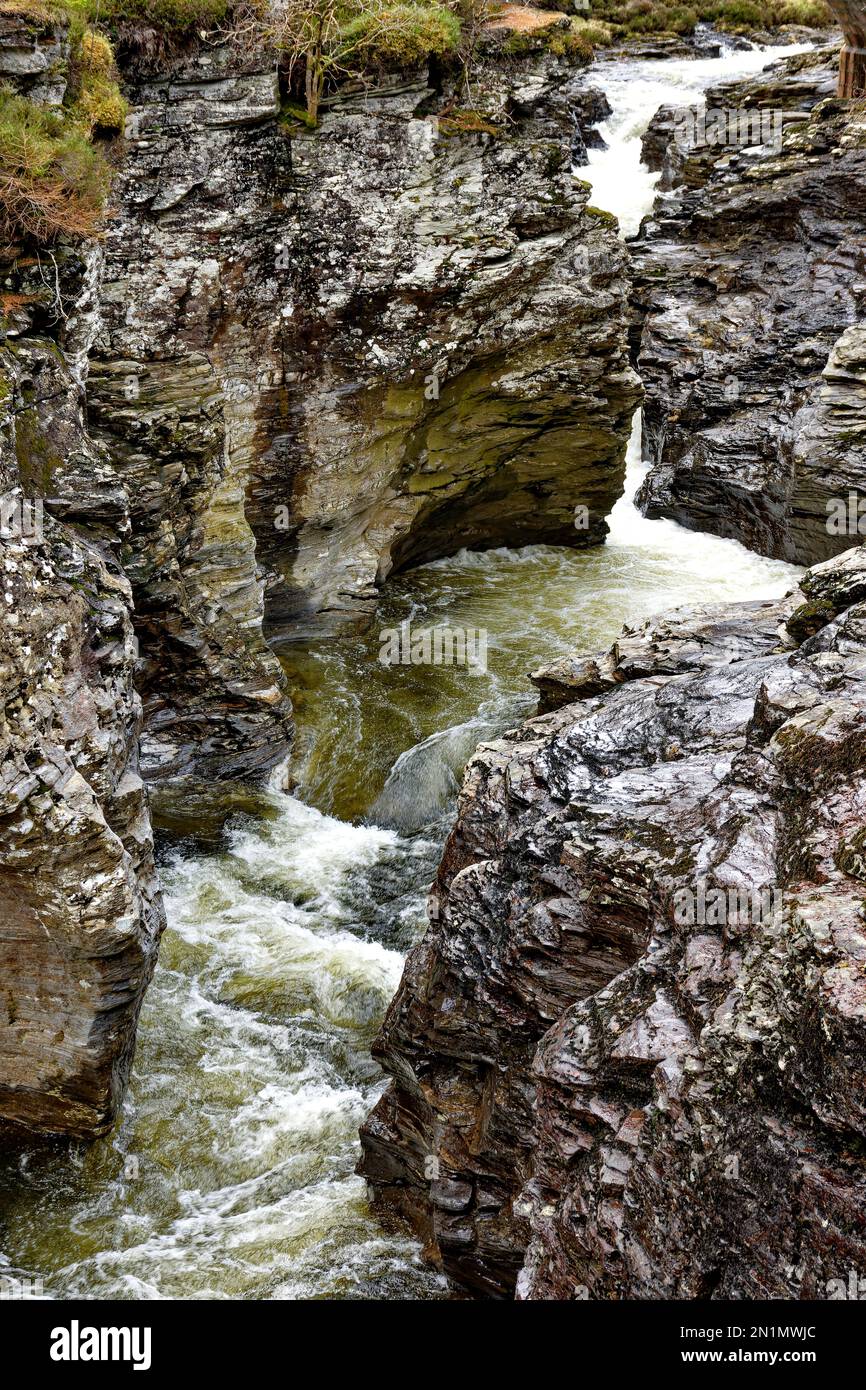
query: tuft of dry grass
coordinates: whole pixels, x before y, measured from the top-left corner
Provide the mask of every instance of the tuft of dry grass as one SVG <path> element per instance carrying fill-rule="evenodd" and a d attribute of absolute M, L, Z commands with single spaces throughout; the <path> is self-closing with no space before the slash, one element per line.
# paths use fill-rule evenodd
<path fill-rule="evenodd" d="M 517 33 L 532 32 L 562 21 L 563 16 L 561 12 L 526 7 L 521 5 L 508 3 L 502 6 L 484 26 L 490 30 L 505 29 Z"/>
<path fill-rule="evenodd" d="M 64 234 L 76 237 L 92 236 L 101 229 L 111 172 L 103 153 L 92 145 L 83 130 L 63 113 L 37 106 L 7 87 L 0 87 L 0 232 L 8 241 L 30 236 L 40 243 L 49 243 Z"/>

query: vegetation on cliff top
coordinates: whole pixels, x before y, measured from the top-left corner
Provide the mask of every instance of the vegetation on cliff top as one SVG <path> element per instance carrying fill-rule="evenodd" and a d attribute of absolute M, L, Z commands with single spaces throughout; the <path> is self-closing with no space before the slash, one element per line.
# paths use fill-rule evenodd
<path fill-rule="evenodd" d="M 739 33 L 753 33 L 792 24 L 826 29 L 834 26 L 834 17 L 824 0 L 592 0 L 592 17 L 610 25 L 616 38 L 656 34 L 687 35 L 693 33 L 698 23 L 711 23 L 721 30 Z"/>
<path fill-rule="evenodd" d="M 110 28 L 125 23 L 149 27 L 183 36 L 199 30 L 209 31 L 220 28 L 229 19 L 232 8 L 231 0 L 71 0 L 71 5 L 84 6 L 91 23 L 99 22 Z"/>
<path fill-rule="evenodd" d="M 41 242 L 49 242 L 62 232 L 85 237 L 97 230 L 108 188 L 108 170 L 104 159 L 81 128 L 58 110 L 38 106 L 3 85 L 0 89 L 0 230 L 8 241 L 30 236 Z"/>
<path fill-rule="evenodd" d="M 89 29 L 77 14 L 71 18 L 65 95 L 60 106 L 41 105 L 7 86 L 0 86 L 0 233 L 8 242 L 30 237 L 42 243 L 51 243 L 58 235 L 91 236 L 100 230 L 110 183 L 110 165 L 104 150 L 104 139 L 121 131 L 127 109 L 117 84 L 112 47 L 104 36 Z"/>
<path fill-rule="evenodd" d="M 417 68 L 432 58 L 470 68 L 481 29 L 491 10 L 488 0 L 355 0 L 283 0 L 263 13 L 255 0 L 249 0 L 235 11 L 228 31 L 237 42 L 274 49 L 280 54 L 292 94 L 303 98 L 306 120 L 315 125 L 322 96 L 346 79 L 402 69 Z"/>

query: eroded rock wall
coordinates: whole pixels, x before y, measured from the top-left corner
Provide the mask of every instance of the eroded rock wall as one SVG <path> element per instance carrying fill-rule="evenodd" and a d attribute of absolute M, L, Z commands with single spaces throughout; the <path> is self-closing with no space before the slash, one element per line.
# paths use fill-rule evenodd
<path fill-rule="evenodd" d="M 205 779 L 259 780 L 285 762 L 293 733 L 285 679 L 271 642 L 351 630 L 370 620 L 378 586 L 393 568 L 467 546 L 554 539 L 573 546 L 598 542 L 621 484 L 625 446 L 639 387 L 625 347 L 627 256 L 609 219 L 587 208 L 587 188 L 570 175 L 570 158 L 584 147 L 577 114 L 558 91 L 563 64 L 531 58 L 515 77 L 490 59 L 486 116 L 454 114 L 455 98 L 425 72 L 384 80 L 374 92 L 342 91 L 317 130 L 285 122 L 273 56 L 204 46 L 153 61 L 123 49 L 132 106 L 105 238 L 80 254 L 66 245 L 4 261 L 1 426 L 3 499 L 45 508 L 34 535 L 3 531 L 4 593 L 0 614 L 4 695 L 0 845 L 0 1119 L 87 1138 L 111 1126 L 130 1065 L 137 1017 L 163 925 L 143 778 L 179 796 Z M 0 31 L 0 66 L 35 102 L 61 101 L 67 33 L 6 19 Z M 597 93 L 586 95 L 586 115 L 600 110 Z"/>
<path fill-rule="evenodd" d="M 138 766 L 142 711 L 135 685 L 137 646 L 132 626 L 130 585 L 112 553 L 52 503 L 53 479 L 61 472 L 87 474 L 91 521 L 101 499 L 108 524 L 122 516 L 122 501 L 112 492 L 111 469 L 84 431 L 82 387 L 58 343 L 55 292 L 32 265 L 26 305 L 11 311 L 0 353 L 0 565 L 0 686 L 0 1122 L 88 1139 L 108 1129 L 116 1115 L 132 1060 L 138 1011 L 153 970 L 164 918 L 154 865 L 147 795 Z M 65 288 L 86 267 L 72 264 Z M 77 287 L 86 296 L 87 273 Z"/>
<path fill-rule="evenodd" d="M 676 113 L 664 110 L 651 133 L 647 154 L 673 192 L 661 197 L 633 247 L 638 318 L 638 365 L 647 389 L 643 450 L 653 466 L 640 497 L 647 515 L 672 517 L 685 525 L 738 539 L 762 553 L 808 564 L 842 552 L 864 533 L 834 524 L 839 503 L 852 490 L 866 499 L 866 456 L 859 402 L 863 390 L 862 349 L 866 261 L 866 129 L 859 106 L 825 96 L 835 81 L 836 51 L 791 60 L 757 79 L 712 90 L 706 100 L 717 126 L 700 146 L 672 138 Z M 738 118 L 765 115 L 767 144 L 741 149 L 734 138 Z"/>
<path fill-rule="evenodd" d="M 288 179 L 288 146 L 276 136 L 277 87 L 272 62 L 261 68 L 221 49 L 191 58 L 134 90 L 123 164 L 112 193 L 117 210 L 106 239 L 98 303 L 100 323 L 90 358 L 87 393 L 90 430 L 111 458 L 129 510 L 121 557 L 135 594 L 136 621 L 142 652 L 140 680 L 145 706 L 143 765 L 150 780 L 190 775 L 237 778 L 264 774 L 286 758 L 292 741 L 291 711 L 281 667 L 262 636 L 263 584 L 245 505 L 262 397 L 280 389 L 272 339 L 255 305 L 256 284 L 272 257 L 277 223 L 272 209 Z"/>
<path fill-rule="evenodd" d="M 529 59 L 506 72 L 490 59 L 484 117 L 455 110 L 455 96 L 425 72 L 385 78 L 372 90 L 340 89 L 315 130 L 284 116 L 272 60 L 227 49 L 189 55 L 171 71 L 135 81 L 126 158 L 116 192 L 118 215 L 107 240 L 100 304 L 102 325 L 91 360 L 88 394 L 91 429 L 111 452 L 129 500 L 130 529 L 122 555 L 134 589 L 144 663 L 145 767 L 153 779 L 196 773 L 237 776 L 268 769 L 285 754 L 291 731 L 281 673 L 267 645 L 356 630 L 370 621 L 379 586 L 392 570 L 461 548 L 545 540 L 571 545 L 597 544 L 605 533 L 604 517 L 621 489 L 625 443 L 640 389 L 625 349 L 627 254 L 608 218 L 587 209 L 588 189 L 569 172 L 581 111 L 598 112 L 598 94 L 568 102 L 555 93 L 567 70 L 549 56 Z"/>
<path fill-rule="evenodd" d="M 382 1209 L 409 1218 L 455 1281 L 475 1291 L 528 1298 L 822 1298 L 864 1260 L 863 1069 L 866 1056 L 862 843 L 866 750 L 866 552 L 857 549 L 812 571 L 788 601 L 679 611 L 626 635 L 607 655 L 538 675 L 553 710 L 476 752 L 467 769 L 458 815 L 433 892 L 431 926 L 411 955 L 376 1048 L 392 1084 L 364 1127 L 362 1168 Z M 725 907 L 707 912 L 707 895 L 719 891 Z"/>

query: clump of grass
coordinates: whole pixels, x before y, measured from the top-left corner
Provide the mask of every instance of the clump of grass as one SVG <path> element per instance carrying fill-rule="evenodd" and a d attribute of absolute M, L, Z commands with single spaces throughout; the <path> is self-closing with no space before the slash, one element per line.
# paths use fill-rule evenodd
<path fill-rule="evenodd" d="M 593 205 L 587 204 L 584 210 L 587 215 L 604 222 L 611 226 L 618 226 L 618 220 L 616 215 L 606 210 Z"/>
<path fill-rule="evenodd" d="M 455 53 L 460 42 L 461 28 L 458 18 L 449 10 L 438 4 L 427 5 L 400 3 L 389 8 L 360 13 L 343 26 L 336 52 L 351 67 L 391 66 L 404 67 L 414 66 L 432 56 L 443 58 Z"/>
<path fill-rule="evenodd" d="M 712 17 L 716 24 L 723 28 L 746 31 L 758 28 L 763 24 L 763 17 L 761 8 L 751 0 L 729 0 L 729 2 L 713 7 L 714 11 Z"/>
<path fill-rule="evenodd" d="M 476 109 L 466 108 L 447 112 L 439 117 L 439 131 L 447 135 L 454 135 L 478 133 L 482 133 L 497 137 L 502 137 L 504 133 L 503 127 L 493 122 Z"/>
<path fill-rule="evenodd" d="M 612 39 L 612 32 L 610 26 L 593 20 L 588 20 L 577 17 L 572 17 L 571 22 L 572 30 L 576 32 L 594 48 L 609 45 Z"/>
<path fill-rule="evenodd" d="M 558 28 L 551 33 L 547 46 L 549 51 L 556 56 L 582 59 L 587 64 L 593 61 L 594 55 L 594 47 L 589 38 L 583 33 L 573 28 L 563 29 Z"/>
<path fill-rule="evenodd" d="M 798 24 L 810 27 L 823 28 L 833 27 L 838 21 L 824 0 L 786 0 L 779 8 L 782 12 L 780 23 Z"/>
<path fill-rule="evenodd" d="M 105 36 L 88 28 L 82 33 L 78 47 L 78 60 L 82 68 L 91 73 L 110 77 L 114 72 L 114 55 L 111 43 Z"/>
<path fill-rule="evenodd" d="M 0 232 L 8 241 L 30 236 L 41 243 L 50 243 L 63 234 L 82 237 L 93 236 L 100 228 L 110 181 L 110 169 L 104 154 L 91 143 L 81 125 L 62 111 L 36 106 L 7 86 L 0 86 Z"/>
<path fill-rule="evenodd" d="M 750 0 L 718 0 L 703 8 L 713 13 L 702 13 L 702 18 L 711 19 L 722 29 L 752 32 L 762 29 L 781 27 L 788 24 L 825 29 L 831 27 L 835 22 L 833 14 L 823 0 L 779 0 L 758 4 Z"/>
<path fill-rule="evenodd" d="M 224 26 L 231 9 L 230 0 L 85 0 L 85 13 L 92 22 L 98 20 L 110 28 L 125 23 L 156 29 L 177 36 L 183 36 L 198 30 L 212 31 Z"/>
<path fill-rule="evenodd" d="M 503 52 L 510 57 L 522 57 L 547 50 L 557 56 L 579 59 L 588 64 L 594 58 L 594 41 L 610 42 L 610 30 L 572 18 L 569 23 L 557 22 L 525 29 L 516 29 L 510 33 L 503 46 Z"/>
<path fill-rule="evenodd" d="M 315 129 L 316 123 L 305 106 L 286 98 L 281 104 L 281 120 L 283 124 L 290 125 L 293 121 Z"/>
<path fill-rule="evenodd" d="M 685 35 L 693 33 L 699 19 L 697 11 L 691 6 L 664 0 L 597 0 L 593 7 L 593 18 L 611 24 L 616 37 L 660 33 Z"/>
<path fill-rule="evenodd" d="M 88 137 L 118 132 L 123 129 L 128 108 L 118 85 L 112 45 L 105 36 L 88 28 L 76 35 L 73 41 L 66 105 L 70 118 L 85 131 Z"/>

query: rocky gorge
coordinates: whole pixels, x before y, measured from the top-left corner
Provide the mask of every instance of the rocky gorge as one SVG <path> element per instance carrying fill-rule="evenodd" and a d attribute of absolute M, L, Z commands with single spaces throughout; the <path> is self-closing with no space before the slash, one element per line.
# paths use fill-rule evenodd
<path fill-rule="evenodd" d="M 408 1219 L 454 1281 L 478 1295 L 538 1299 L 791 1299 L 833 1297 L 841 1270 L 862 1263 L 862 1117 L 856 1109 L 863 1076 L 862 899 L 855 842 L 862 829 L 862 647 L 856 634 L 864 564 L 856 523 L 833 532 L 827 518 L 834 498 L 859 496 L 864 407 L 859 297 L 863 239 L 860 107 L 836 99 L 835 50 L 789 60 L 750 82 L 710 90 L 704 108 L 662 108 L 644 139 L 644 159 L 661 173 L 664 192 L 631 247 L 635 268 L 635 355 L 646 389 L 643 444 L 651 466 L 638 500 L 647 513 L 736 538 L 761 551 L 803 561 L 844 553 L 811 569 L 784 601 L 679 611 L 626 632 L 604 655 L 572 655 L 535 674 L 543 713 L 473 756 L 431 899 L 429 931 L 413 952 L 375 1048 L 392 1083 L 362 1131 L 364 1172 L 382 1209 Z M 704 119 L 773 110 L 780 149 L 760 135 L 741 147 L 678 137 Z"/>
<path fill-rule="evenodd" d="M 701 133 L 683 111 L 677 128 L 672 110 L 661 112 L 644 143 L 649 164 L 662 171 L 663 196 L 633 245 L 639 369 L 647 390 L 644 430 L 645 451 L 653 466 L 641 496 L 647 514 L 668 516 L 699 529 L 735 537 L 760 552 L 807 564 L 843 551 L 850 544 L 848 527 L 828 527 L 835 503 L 863 488 L 863 252 L 866 223 L 863 105 L 836 99 L 837 60 L 834 48 L 789 59 L 748 83 L 717 86 L 708 92 L 703 145 L 689 147 Z M 751 123 L 755 132 L 744 149 L 729 134 Z M 761 112 L 773 127 L 759 130 Z"/>
<path fill-rule="evenodd" d="M 91 1142 L 95 1171 L 128 1143 L 170 1145 L 165 1093 L 205 1117 L 196 1160 L 205 1173 L 229 1122 L 245 1128 L 229 1176 L 213 1180 L 214 1216 L 193 1199 L 197 1236 L 218 1242 L 216 1210 L 248 1200 L 250 1159 L 323 1110 L 324 1149 L 290 1147 L 302 1202 L 345 1183 L 361 1254 L 296 1254 L 297 1283 L 263 1285 L 254 1235 L 248 1266 L 230 1257 L 229 1296 L 292 1297 L 386 1256 L 396 1271 L 411 1257 L 379 1232 L 411 1228 L 435 1268 L 475 1296 L 532 1298 L 819 1298 L 839 1268 L 862 1260 L 861 665 L 866 576 L 856 534 L 827 530 L 827 504 L 858 491 L 863 428 L 861 105 L 835 95 L 839 43 L 810 44 L 761 75 L 711 89 L 710 106 L 780 111 L 780 146 L 712 151 L 680 138 L 689 108 L 664 105 L 643 141 L 662 194 L 628 245 L 591 184 L 612 108 L 603 65 L 630 61 L 612 48 L 595 68 L 558 13 L 489 23 L 475 52 L 472 82 L 435 60 L 336 84 L 310 122 L 272 50 L 208 34 L 165 48 L 146 29 L 121 30 L 116 49 L 127 113 L 104 237 L 8 253 L 4 266 L 0 470 L 10 515 L 40 504 L 34 533 L 3 527 L 0 1005 L 0 1123 L 10 1153 L 44 1135 Z M 407 893 L 439 844 L 421 813 L 419 840 L 397 837 L 371 795 L 355 823 L 315 810 L 294 728 L 310 717 L 296 671 L 363 652 L 389 593 L 406 593 L 412 612 L 435 612 L 465 591 L 482 610 L 501 566 L 574 556 L 570 587 L 621 546 L 627 442 L 645 391 L 643 510 L 705 533 L 713 565 L 740 567 L 725 603 L 694 605 L 625 629 L 605 613 L 603 655 L 534 629 L 531 649 L 542 712 L 513 730 L 495 681 L 492 714 L 459 730 L 495 728 L 471 758 L 418 940 L 372 1051 L 391 1081 L 383 1095 L 364 1040 L 398 982 L 401 950 L 416 938 Z M 30 100 L 59 109 L 72 40 L 65 23 L 17 16 L 2 21 L 0 76 Z M 190 1194 L 159 1177 L 139 1195 L 135 1277 L 68 1260 L 64 1288 L 159 1289 L 160 1212 L 189 1229 Z M 136 1031 L 168 915 L 165 957 L 138 1092 L 124 1105 Z M 358 1214 L 354 1147 L 328 1128 L 354 1133 L 362 1125 L 362 1167 L 381 1227 Z M 363 695 L 316 687 L 350 740 Z M 418 734 L 392 767 L 401 790 L 440 736 Z M 195 1092 L 203 1077 L 251 1072 L 251 1094 Z M 728 40 L 701 31 L 683 62 L 724 62 Z M 803 577 L 712 541 L 713 534 L 812 569 Z M 48 1258 L 30 1236 L 12 1247 L 22 1268 Z M 432 774 L 447 789 L 466 761 L 458 751 Z M 280 1150 L 255 1180 L 272 1185 L 287 1159 Z M 88 1220 L 109 1200 L 100 1175 Z M 442 1296 L 420 1273 L 412 1296 Z M 734 601 L 771 581 L 775 597 Z"/>

